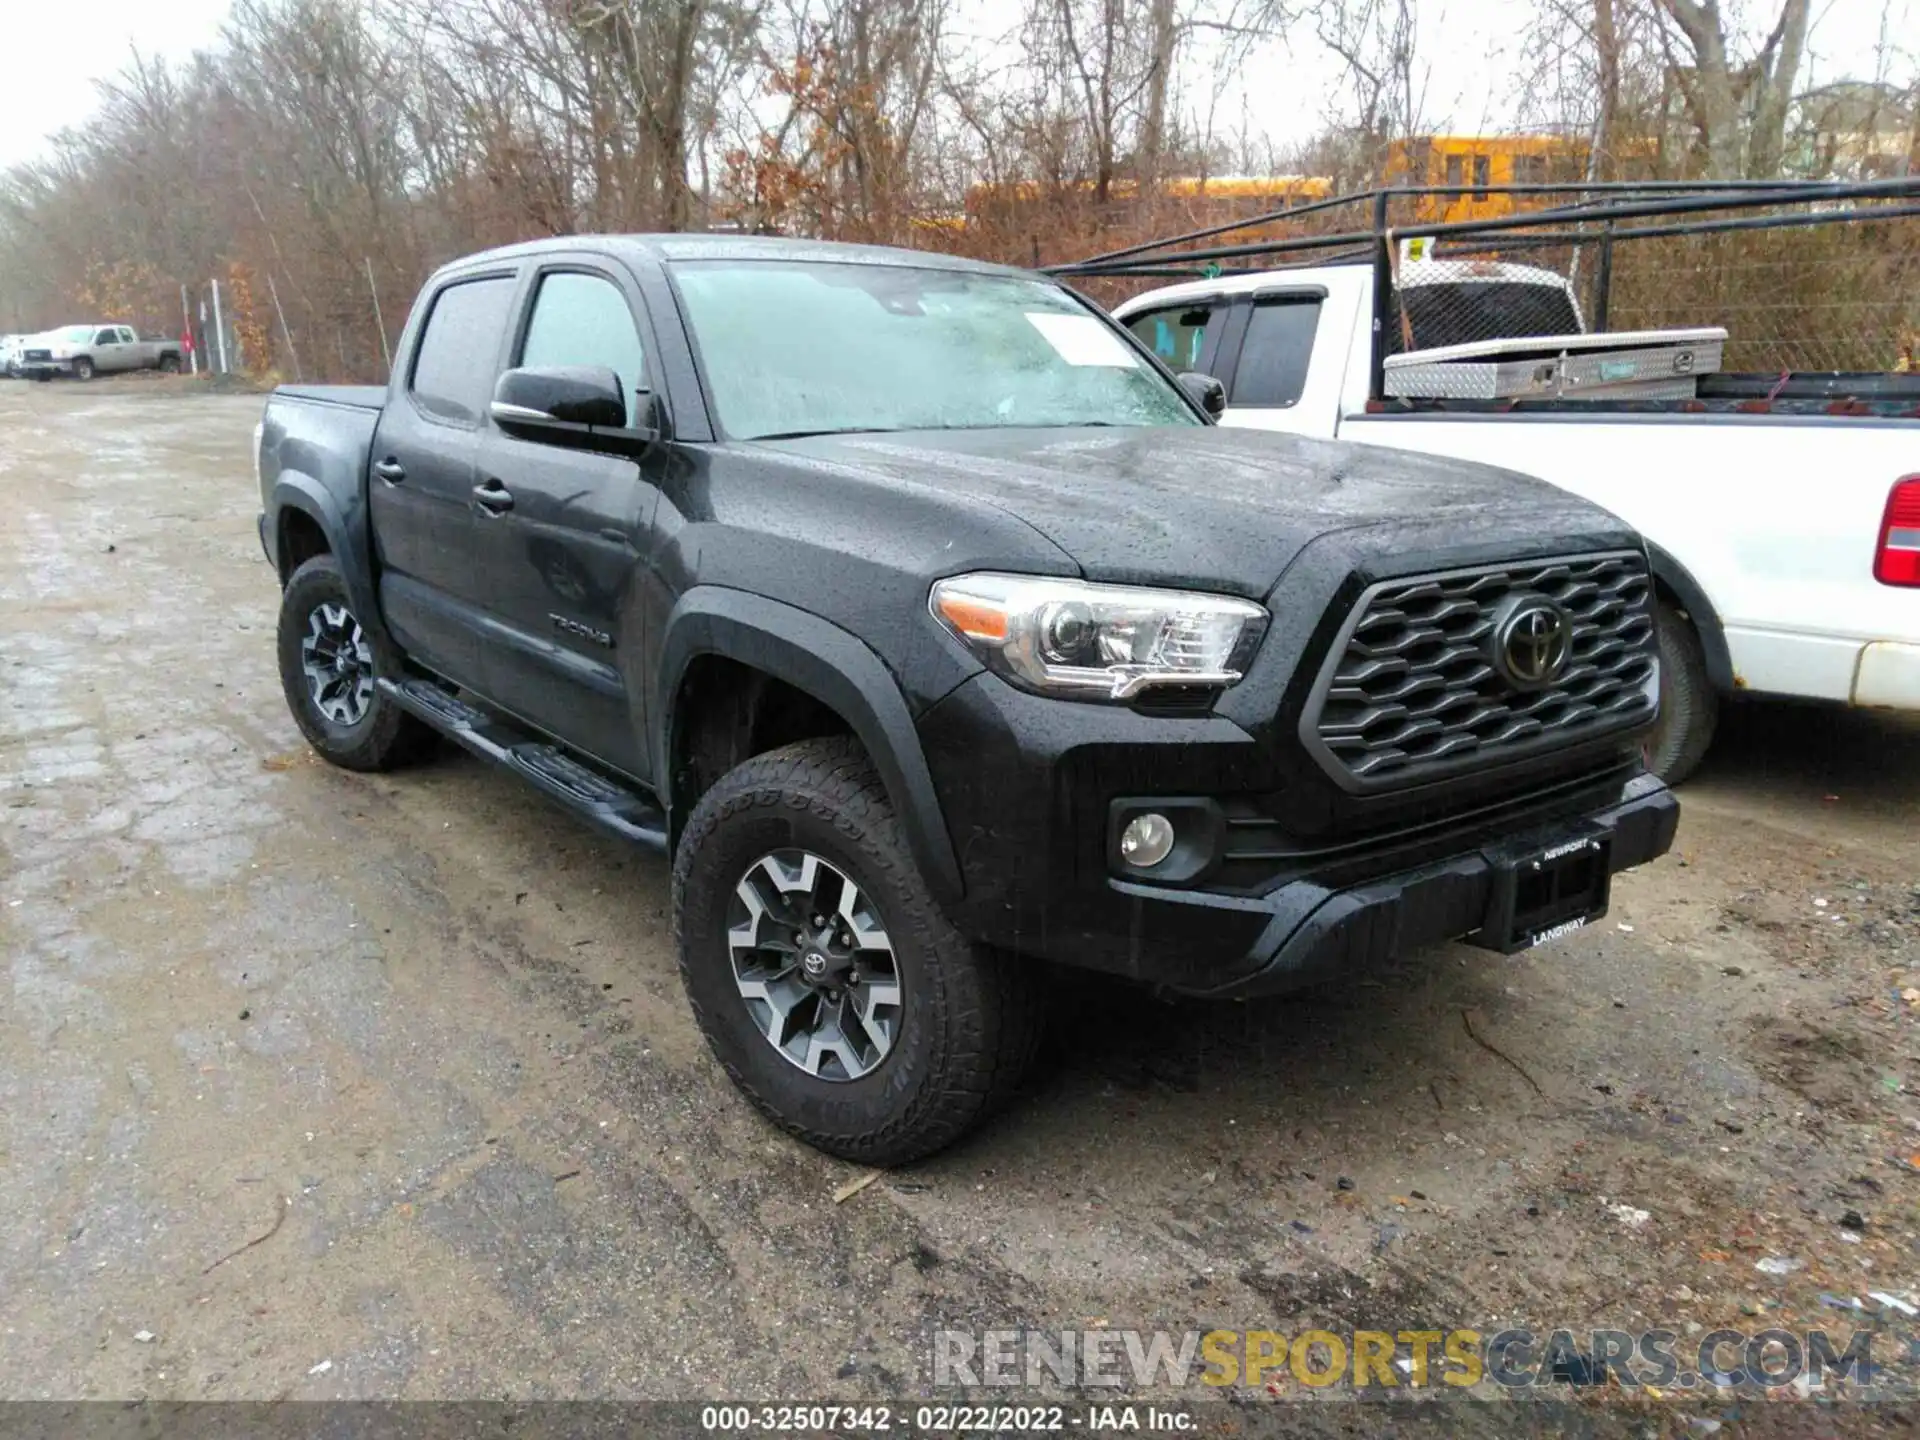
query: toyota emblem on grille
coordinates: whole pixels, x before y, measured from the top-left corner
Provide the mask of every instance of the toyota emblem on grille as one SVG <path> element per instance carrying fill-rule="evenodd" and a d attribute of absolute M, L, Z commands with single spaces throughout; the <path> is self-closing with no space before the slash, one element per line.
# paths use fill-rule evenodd
<path fill-rule="evenodd" d="M 1572 626 L 1566 614 L 1557 606 L 1537 596 L 1520 596 L 1509 602 L 1492 631 L 1492 660 L 1502 676 L 1519 689 L 1536 689 L 1554 682 L 1564 671 L 1571 654 Z"/>

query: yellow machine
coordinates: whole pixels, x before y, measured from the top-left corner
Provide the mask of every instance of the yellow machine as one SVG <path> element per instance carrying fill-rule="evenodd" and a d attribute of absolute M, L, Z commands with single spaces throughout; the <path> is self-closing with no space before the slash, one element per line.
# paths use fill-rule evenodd
<path fill-rule="evenodd" d="M 1421 197 L 1416 207 L 1419 221 L 1438 223 L 1493 218 L 1551 203 L 1551 196 L 1518 197 L 1490 192 L 1502 186 L 1578 182 L 1585 178 L 1589 148 L 1584 140 L 1545 135 L 1476 136 L 1427 135 L 1393 142 L 1388 151 L 1384 179 L 1387 185 L 1474 187 L 1461 195 Z"/>

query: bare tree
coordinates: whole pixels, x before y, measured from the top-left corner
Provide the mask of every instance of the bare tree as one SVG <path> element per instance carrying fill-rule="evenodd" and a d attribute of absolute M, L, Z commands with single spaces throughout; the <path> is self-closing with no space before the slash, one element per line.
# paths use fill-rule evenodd
<path fill-rule="evenodd" d="M 1393 140 L 1409 138 L 1419 130 L 1425 72 L 1417 53 L 1418 27 L 1415 0 L 1323 0 L 1312 12 L 1315 35 L 1341 61 L 1346 77 L 1338 117 L 1353 157 L 1341 179 L 1379 180 L 1383 176 L 1387 149 Z"/>
<path fill-rule="evenodd" d="M 1726 22 L 1718 0 L 1657 0 L 1657 8 L 1684 44 L 1692 64 L 1673 66 L 1674 76 L 1694 127 L 1710 178 L 1774 177 L 1780 174 L 1786 121 L 1804 56 L 1810 20 L 1810 0 L 1782 0 L 1778 17 L 1758 51 L 1744 63 L 1735 60 Z"/>

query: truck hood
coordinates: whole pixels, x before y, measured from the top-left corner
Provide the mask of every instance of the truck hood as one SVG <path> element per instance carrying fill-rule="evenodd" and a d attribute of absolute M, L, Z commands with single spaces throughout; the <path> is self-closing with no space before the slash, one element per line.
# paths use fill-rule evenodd
<path fill-rule="evenodd" d="M 820 436 L 766 443 L 767 448 L 866 473 L 877 481 L 931 487 L 993 505 L 1032 526 L 1072 558 L 1091 580 L 1211 589 L 1261 599 L 1309 545 L 1339 549 L 1345 567 L 1380 573 L 1640 544 L 1637 535 L 1610 512 L 1528 476 L 1474 463 L 1383 448 L 1226 427 L 1103 427 L 895 432 Z"/>

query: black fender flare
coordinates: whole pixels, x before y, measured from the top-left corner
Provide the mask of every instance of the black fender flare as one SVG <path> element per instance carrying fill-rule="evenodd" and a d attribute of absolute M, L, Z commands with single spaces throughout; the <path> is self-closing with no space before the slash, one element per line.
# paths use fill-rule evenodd
<path fill-rule="evenodd" d="M 1654 576 L 1679 602 L 1693 624 L 1700 641 L 1709 678 L 1716 690 L 1724 694 L 1733 693 L 1736 685 L 1730 654 L 1720 619 L 1704 590 L 1682 563 L 1658 545 L 1648 542 L 1647 551 Z"/>
<path fill-rule="evenodd" d="M 263 537 L 270 546 L 271 560 L 283 586 L 290 577 L 281 550 L 281 532 L 287 510 L 300 511 L 318 525 L 341 572 L 356 616 L 380 644 L 396 648 L 382 617 L 368 555 L 358 537 L 361 532 L 343 510 L 334 492 L 320 481 L 299 471 L 282 470 L 274 481 Z"/>
<path fill-rule="evenodd" d="M 917 730 L 897 682 L 877 653 L 850 632 L 796 607 L 728 587 L 696 586 L 682 595 L 666 619 L 648 712 L 661 718 L 654 728 L 655 772 L 676 836 L 686 817 L 674 813 L 672 764 L 676 718 L 673 712 L 686 670 L 699 655 L 712 654 L 734 659 L 803 691 L 844 717 L 869 754 L 895 808 L 915 858 L 932 891 L 943 901 L 959 900 L 965 888 Z"/>

